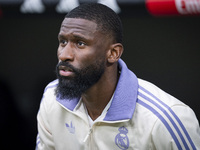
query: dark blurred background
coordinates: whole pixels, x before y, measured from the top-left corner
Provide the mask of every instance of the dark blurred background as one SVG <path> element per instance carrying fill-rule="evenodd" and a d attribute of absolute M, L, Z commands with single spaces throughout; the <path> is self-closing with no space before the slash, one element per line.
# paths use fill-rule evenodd
<path fill-rule="evenodd" d="M 59 1 L 44 4 L 46 10 L 41 13 L 21 13 L 20 8 L 23 1 L 7 3 L 2 3 L 2 5 L 0 0 L 0 48 L 1 52 L 0 57 L 0 95 L 1 129 L 2 135 L 1 146 L 8 150 L 14 148 L 18 148 L 30 150 L 35 148 L 35 141 L 37 133 L 37 126 L 36 117 L 43 91 L 45 87 L 48 83 L 56 78 L 54 71 L 57 63 L 57 48 L 58 44 L 57 37 L 61 23 L 66 13 L 59 13 L 55 11 L 55 6 Z M 122 20 L 124 28 L 124 44 L 125 50 L 122 58 L 127 64 L 130 69 L 139 77 L 155 84 L 165 91 L 187 104 L 193 109 L 200 121 L 199 97 L 200 73 L 200 16 L 163 16 L 157 17 L 150 15 L 145 8 L 144 1 L 135 1 L 131 4 L 128 0 L 123 3 L 118 3 L 121 9 L 120 16 Z"/>

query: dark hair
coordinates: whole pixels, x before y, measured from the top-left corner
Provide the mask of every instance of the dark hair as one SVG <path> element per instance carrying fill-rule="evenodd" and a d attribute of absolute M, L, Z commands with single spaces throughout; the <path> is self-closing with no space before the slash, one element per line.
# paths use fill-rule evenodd
<path fill-rule="evenodd" d="M 99 30 L 104 34 L 107 34 L 107 36 L 112 36 L 114 40 L 114 42 L 118 43 L 122 43 L 122 35 L 123 37 L 122 25 L 121 21 L 119 17 L 113 10 L 106 6 L 101 4 L 95 3 L 90 3 L 86 4 L 83 4 L 77 7 L 68 13 L 65 17 L 68 18 L 79 18 L 88 20 L 93 21 L 96 23 L 97 23 L 98 29 Z"/>

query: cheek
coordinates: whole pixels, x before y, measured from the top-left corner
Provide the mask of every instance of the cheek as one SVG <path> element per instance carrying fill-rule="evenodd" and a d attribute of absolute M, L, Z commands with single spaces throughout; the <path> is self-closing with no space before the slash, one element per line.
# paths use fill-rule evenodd
<path fill-rule="evenodd" d="M 92 53 L 87 53 L 87 55 L 82 54 L 78 54 L 76 58 L 79 63 L 78 67 L 80 68 L 84 68 L 93 64 L 100 61 L 105 60 L 105 55 L 102 55 L 102 53 L 96 53 L 98 52 L 94 53 L 96 52 Z"/>
<path fill-rule="evenodd" d="M 78 62 L 80 68 L 81 67 L 82 68 L 87 66 L 94 62 L 95 58 L 94 55 L 86 54 L 88 55 L 78 54 L 76 58 L 78 60 L 75 62 Z"/>

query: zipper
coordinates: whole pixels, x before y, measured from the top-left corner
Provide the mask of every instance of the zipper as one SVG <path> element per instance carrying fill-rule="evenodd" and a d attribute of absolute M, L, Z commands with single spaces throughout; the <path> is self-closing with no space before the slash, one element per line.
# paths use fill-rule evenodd
<path fill-rule="evenodd" d="M 83 142 L 85 143 L 88 139 L 92 132 L 92 128 L 91 127 L 88 133 L 84 139 Z"/>

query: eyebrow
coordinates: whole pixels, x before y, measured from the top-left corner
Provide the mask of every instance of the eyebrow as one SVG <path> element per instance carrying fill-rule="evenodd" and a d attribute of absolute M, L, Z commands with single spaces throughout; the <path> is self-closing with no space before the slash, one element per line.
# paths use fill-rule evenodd
<path fill-rule="evenodd" d="M 75 34 L 72 36 L 77 39 L 85 41 L 89 40 L 90 39 L 83 36 Z"/>
<path fill-rule="evenodd" d="M 87 41 L 91 39 L 78 34 L 72 34 L 72 36 L 73 38 L 85 41 Z M 62 39 L 66 38 L 64 34 L 58 34 L 58 39 L 61 38 Z"/>
<path fill-rule="evenodd" d="M 60 34 L 58 34 L 58 39 L 60 39 L 64 38 L 64 35 Z"/>

